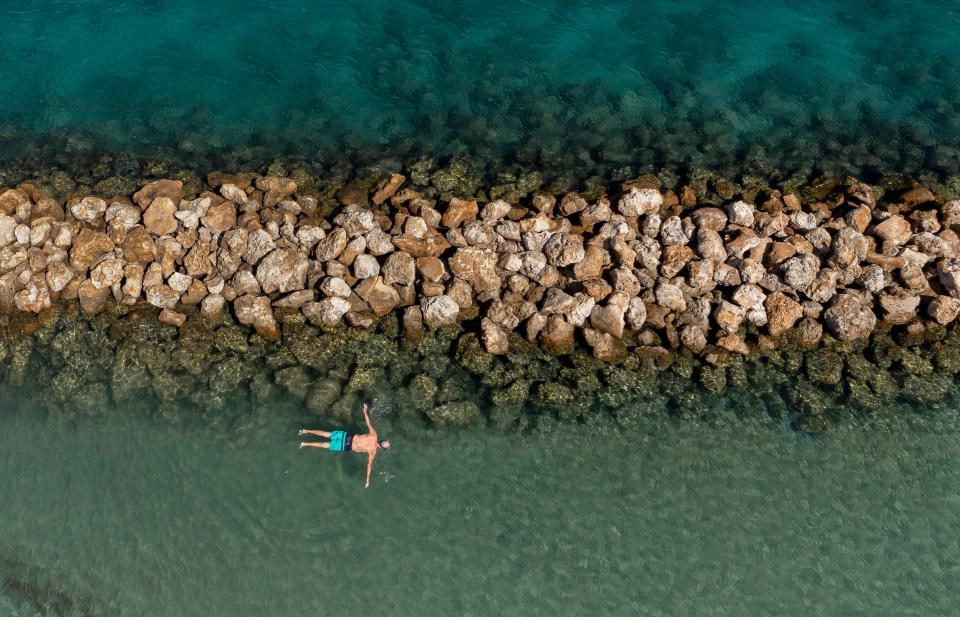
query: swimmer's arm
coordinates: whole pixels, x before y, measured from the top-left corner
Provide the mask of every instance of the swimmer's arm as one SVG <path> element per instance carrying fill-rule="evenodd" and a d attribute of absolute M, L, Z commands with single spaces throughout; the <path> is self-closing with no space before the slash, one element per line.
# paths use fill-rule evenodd
<path fill-rule="evenodd" d="M 365 420 L 368 430 L 371 434 L 377 434 L 371 423 L 368 413 L 368 407 L 365 403 L 363 407 L 363 412 Z"/>
<path fill-rule="evenodd" d="M 375 454 L 369 452 L 368 457 L 368 461 L 366 475 L 366 479 L 365 488 L 369 487 L 370 478 L 372 470 L 372 466 Z"/>

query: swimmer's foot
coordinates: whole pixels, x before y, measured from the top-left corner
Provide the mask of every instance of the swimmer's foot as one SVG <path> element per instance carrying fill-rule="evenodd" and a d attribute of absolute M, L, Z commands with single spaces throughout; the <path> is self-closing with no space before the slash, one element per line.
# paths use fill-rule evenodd
<path fill-rule="evenodd" d="M 301 449 L 306 445 L 305 442 L 300 442 L 298 450 L 299 449 Z"/>
<path fill-rule="evenodd" d="M 298 435 L 303 435 L 307 432 L 306 431 L 302 429 L 298 431 Z"/>

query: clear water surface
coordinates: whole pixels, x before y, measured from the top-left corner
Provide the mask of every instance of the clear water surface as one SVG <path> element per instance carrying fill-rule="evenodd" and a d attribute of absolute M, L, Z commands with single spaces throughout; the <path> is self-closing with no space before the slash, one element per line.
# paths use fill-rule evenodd
<path fill-rule="evenodd" d="M 953 412 L 847 424 L 818 439 L 805 438 L 758 421 L 730 419 L 711 426 L 695 421 L 660 421 L 621 435 L 572 426 L 525 437 L 472 429 L 394 439 L 396 448 L 380 457 L 371 489 L 363 490 L 363 457 L 297 449 L 296 429 L 311 420 L 283 413 L 265 415 L 215 431 L 206 426 L 172 425 L 119 410 L 76 423 L 9 408 L 0 417 L 0 615 L 50 614 L 223 616 L 353 614 L 373 610 L 382 615 L 957 615 L 960 598 L 960 497 L 955 480 L 960 472 L 960 418 Z M 389 434 L 394 411 L 376 400 L 373 421 Z"/>

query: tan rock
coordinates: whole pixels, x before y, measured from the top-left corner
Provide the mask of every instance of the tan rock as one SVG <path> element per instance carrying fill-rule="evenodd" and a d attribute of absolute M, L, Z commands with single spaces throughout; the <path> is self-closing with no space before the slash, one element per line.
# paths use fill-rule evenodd
<path fill-rule="evenodd" d="M 496 272 L 497 254 L 493 251 L 485 249 L 461 248 L 449 259 L 449 266 L 453 275 L 467 281 L 473 289 L 479 292 L 500 289 L 501 281 Z"/>
<path fill-rule="evenodd" d="M 279 335 L 278 327 L 272 311 L 270 300 L 267 296 L 244 295 L 237 298 L 233 301 L 234 313 L 241 324 L 252 326 L 261 337 L 268 340 L 276 340 Z"/>
<path fill-rule="evenodd" d="M 767 316 L 767 327 L 771 336 L 779 336 L 792 328 L 803 315 L 803 307 L 799 302 L 780 292 L 774 292 L 767 296 L 764 305 Z"/>
<path fill-rule="evenodd" d="M 372 312 L 378 317 L 383 316 L 391 312 L 400 305 L 401 301 L 400 295 L 394 287 L 384 282 L 382 277 L 378 276 L 372 278 L 368 278 L 360 282 L 355 289 L 355 293 L 369 305 Z"/>
<path fill-rule="evenodd" d="M 625 307 L 609 303 L 604 306 L 594 305 L 590 317 L 590 323 L 592 328 L 600 332 L 605 333 L 617 339 L 622 338 L 625 325 Z"/>
<path fill-rule="evenodd" d="M 124 262 L 119 259 L 106 259 L 101 261 L 91 270 L 90 279 L 94 287 L 98 289 L 109 288 L 120 283 L 123 278 L 123 274 Z"/>
<path fill-rule="evenodd" d="M 14 303 L 17 309 L 23 312 L 29 312 L 38 313 L 51 305 L 50 291 L 47 285 L 44 272 L 40 272 L 31 276 L 25 288 L 15 294 L 14 299 Z"/>
<path fill-rule="evenodd" d="M 888 218 L 874 227 L 874 231 L 875 235 L 886 241 L 898 246 L 905 244 L 909 241 L 912 235 L 912 230 L 909 222 L 901 216 L 897 215 L 893 215 Z"/>
<path fill-rule="evenodd" d="M 56 261 L 48 263 L 46 270 L 46 282 L 49 289 L 53 292 L 61 292 L 66 286 L 74 277 L 74 273 L 67 264 L 61 261 Z"/>
<path fill-rule="evenodd" d="M 181 327 L 185 324 L 187 317 L 185 314 L 167 309 L 160 310 L 158 317 L 158 321 L 165 324 L 172 325 L 178 328 Z"/>
<path fill-rule="evenodd" d="M 876 324 L 876 317 L 861 295 L 853 292 L 845 292 L 836 296 L 832 305 L 825 310 L 823 316 L 828 329 L 839 340 L 851 340 L 867 338 L 873 331 Z"/>
<path fill-rule="evenodd" d="M 134 195 L 134 202 L 140 207 L 142 211 L 147 209 L 150 204 L 157 198 L 167 198 L 175 204 L 179 203 L 183 196 L 182 193 L 183 183 L 178 180 L 161 179 L 147 183 L 138 191 Z"/>
<path fill-rule="evenodd" d="M 690 215 L 695 225 L 699 228 L 720 232 L 724 230 L 728 221 L 728 217 L 721 209 L 709 206 L 695 209 Z"/>
<path fill-rule="evenodd" d="M 960 313 L 960 299 L 955 298 L 948 296 L 941 296 L 937 295 L 929 304 L 927 308 L 927 314 L 939 324 L 944 326 L 954 322 Z"/>
<path fill-rule="evenodd" d="M 460 309 L 460 305 L 451 297 L 447 295 L 441 295 L 422 299 L 420 305 L 424 323 L 430 327 L 436 327 L 456 323 Z"/>
<path fill-rule="evenodd" d="M 122 297 L 121 302 L 126 305 L 131 305 L 136 304 L 139 300 L 142 292 L 145 269 L 141 264 L 127 264 L 124 268 L 124 279 L 121 288 Z"/>
<path fill-rule="evenodd" d="M 882 317 L 885 322 L 896 325 L 900 325 L 908 323 L 917 317 L 920 300 L 919 296 L 906 290 L 894 287 L 890 292 L 882 293 L 878 295 L 878 301 L 883 312 Z"/>
<path fill-rule="evenodd" d="M 309 267 L 309 261 L 307 257 L 295 249 L 276 249 L 260 261 L 256 269 L 256 277 L 264 293 L 271 293 L 275 291 L 286 292 L 304 288 L 306 284 L 306 278 Z"/>
<path fill-rule="evenodd" d="M 213 233 L 218 233 L 227 231 L 235 227 L 237 223 L 237 213 L 235 204 L 231 201 L 226 201 L 209 207 L 205 215 L 200 218 L 202 224 Z"/>
<path fill-rule="evenodd" d="M 611 262 L 609 254 L 599 246 L 591 244 L 586 247 L 584 252 L 584 256 L 580 261 L 575 263 L 573 267 L 574 278 L 580 281 L 601 276 L 604 266 Z"/>
<path fill-rule="evenodd" d="M 406 234 L 402 234 L 393 238 L 393 243 L 398 250 L 405 252 L 415 257 L 434 256 L 438 256 L 451 247 L 451 244 L 440 234 L 430 229 L 424 238 L 416 238 Z"/>
<path fill-rule="evenodd" d="M 505 354 L 509 349 L 509 342 L 506 334 L 502 328 L 495 322 L 488 318 L 481 319 L 481 339 L 488 353 L 499 355 Z"/>
<path fill-rule="evenodd" d="M 388 178 L 381 182 L 374 194 L 371 201 L 375 205 L 379 205 L 383 203 L 394 196 L 402 185 L 406 180 L 405 175 L 394 173 Z"/>
<path fill-rule="evenodd" d="M 550 315 L 547 319 L 545 324 L 539 334 L 542 343 L 548 352 L 556 354 L 565 354 L 573 351 L 574 341 L 574 326 L 557 315 Z"/>
<path fill-rule="evenodd" d="M 111 289 L 107 287 L 97 289 L 88 278 L 79 283 L 78 292 L 78 297 L 81 309 L 86 315 L 94 315 L 99 313 L 105 308 L 108 301 L 112 297 Z"/>
<path fill-rule="evenodd" d="M 200 304 L 203 299 L 209 294 L 206 285 L 202 282 L 194 278 L 188 288 L 181 297 L 180 300 L 181 304 L 189 306 Z"/>
<path fill-rule="evenodd" d="M 443 214 L 441 221 L 441 225 L 450 229 L 457 228 L 466 220 L 476 220 L 478 213 L 478 206 L 476 200 L 466 200 L 458 198 L 452 198 Z"/>
<path fill-rule="evenodd" d="M 30 202 L 30 198 L 26 192 L 19 188 L 8 189 L 0 193 L 0 215 L 12 216 L 16 213 L 22 211 Z"/>
<path fill-rule="evenodd" d="M 256 178 L 255 185 L 257 188 L 264 192 L 263 205 L 266 208 L 271 208 L 278 204 L 289 196 L 296 192 L 297 188 L 297 183 L 294 179 L 274 176 L 260 176 Z"/>
<path fill-rule="evenodd" d="M 145 287 L 144 291 L 147 302 L 156 307 L 161 308 L 174 309 L 180 298 L 180 293 L 174 290 L 165 284 Z"/>
<path fill-rule="evenodd" d="M 170 199 L 166 197 L 156 197 L 143 213 L 143 224 L 147 231 L 157 236 L 169 235 L 175 232 L 178 227 L 178 222 L 174 215 L 177 210 L 176 204 Z"/>
<path fill-rule="evenodd" d="M 123 252 L 124 258 L 127 262 L 144 264 L 156 260 L 157 256 L 157 251 L 156 244 L 153 238 L 143 226 L 137 226 L 128 231 L 121 245 Z"/>
<path fill-rule="evenodd" d="M 208 320 L 215 321 L 219 319 L 226 307 L 226 299 L 221 294 L 210 294 L 201 301 L 201 307 L 200 311 L 202 316 Z"/>
<path fill-rule="evenodd" d="M 679 337 L 681 344 L 695 353 L 700 353 L 705 349 L 707 342 L 706 329 L 698 325 L 689 324 L 683 326 L 679 331 Z"/>
<path fill-rule="evenodd" d="M 74 238 L 70 254 L 70 265 L 75 272 L 84 272 L 94 260 L 113 249 L 116 244 L 104 233 L 85 228 Z"/>
<path fill-rule="evenodd" d="M 304 304 L 301 308 L 301 310 L 310 323 L 315 326 L 327 329 L 335 328 L 342 320 L 345 315 L 351 310 L 351 303 L 345 298 L 334 296 L 322 299 L 318 302 L 309 302 Z"/>
<path fill-rule="evenodd" d="M 90 225 L 95 225 L 104 218 L 105 213 L 107 209 L 107 203 L 103 199 L 92 196 L 86 196 L 82 198 L 74 201 L 69 207 L 71 213 L 77 220 Z"/>

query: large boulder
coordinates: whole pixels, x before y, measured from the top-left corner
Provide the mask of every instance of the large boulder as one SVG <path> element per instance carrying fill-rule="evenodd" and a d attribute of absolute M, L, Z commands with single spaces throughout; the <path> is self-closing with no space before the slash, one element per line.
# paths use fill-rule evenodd
<path fill-rule="evenodd" d="M 305 288 L 306 278 L 309 267 L 309 260 L 305 255 L 294 249 L 275 249 L 261 260 L 256 269 L 256 278 L 263 292 L 268 294 L 275 291 L 284 292 L 292 291 Z"/>
<path fill-rule="evenodd" d="M 401 302 L 400 295 L 394 287 L 384 282 L 382 277 L 378 276 L 367 278 L 359 283 L 354 290 L 357 295 L 369 305 L 371 310 L 375 315 L 380 316 L 386 315 L 395 309 Z"/>
<path fill-rule="evenodd" d="M 657 213 L 664 202 L 663 196 L 658 189 L 646 188 L 640 188 L 632 187 L 629 192 L 621 196 L 617 205 L 617 209 L 622 216 L 633 217 L 644 215 L 649 215 Z"/>
<path fill-rule="evenodd" d="M 450 270 L 455 276 L 468 282 L 474 290 L 479 292 L 500 289 L 501 281 L 495 270 L 498 257 L 497 253 L 489 249 L 466 248 L 459 248 L 449 261 Z"/>
<path fill-rule="evenodd" d="M 351 308 L 350 302 L 345 298 L 336 296 L 332 296 L 317 302 L 309 302 L 304 304 L 301 308 L 301 310 L 310 323 L 316 326 L 327 328 L 332 328 L 338 325 L 343 317 Z"/>
<path fill-rule="evenodd" d="M 773 292 L 764 300 L 764 305 L 767 315 L 767 327 L 771 336 L 779 336 L 792 328 L 803 315 L 803 309 L 800 303 L 781 292 Z"/>
<path fill-rule="evenodd" d="M 837 338 L 842 341 L 868 338 L 874 329 L 877 319 L 872 309 L 866 302 L 862 295 L 854 292 L 845 292 L 836 296 L 832 305 L 825 310 L 823 316 L 828 330 Z"/>
<path fill-rule="evenodd" d="M 147 231 L 154 235 L 158 236 L 169 235 L 176 231 L 178 227 L 178 222 L 174 215 L 177 210 L 176 204 L 170 199 L 166 197 L 156 197 L 143 213 L 143 224 Z"/>
<path fill-rule="evenodd" d="M 74 238 L 70 254 L 70 265 L 76 272 L 81 272 L 87 269 L 93 261 L 114 248 L 115 244 L 105 233 L 85 228 Z"/>
<path fill-rule="evenodd" d="M 268 340 L 275 340 L 279 335 L 278 326 L 273 314 L 270 299 L 266 296 L 244 295 L 235 299 L 233 303 L 234 313 L 241 324 L 253 326 L 258 334 Z"/>
<path fill-rule="evenodd" d="M 427 326 L 436 327 L 455 323 L 459 314 L 460 306 L 454 299 L 447 295 L 440 295 L 421 299 L 421 307 L 424 322 Z"/>

